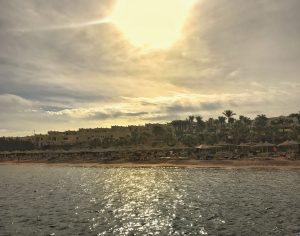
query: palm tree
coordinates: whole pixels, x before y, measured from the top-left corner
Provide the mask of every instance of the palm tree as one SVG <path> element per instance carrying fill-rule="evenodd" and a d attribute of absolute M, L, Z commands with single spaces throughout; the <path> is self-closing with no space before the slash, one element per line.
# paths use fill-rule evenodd
<path fill-rule="evenodd" d="M 284 136 L 285 134 L 285 132 L 287 128 L 291 128 L 292 124 L 293 124 L 293 120 L 290 119 L 286 117 L 281 117 L 277 120 L 277 124 L 280 125 L 281 129 L 283 133 Z"/>
<path fill-rule="evenodd" d="M 240 120 L 243 124 L 247 125 L 250 125 L 251 123 L 251 119 L 248 117 L 241 115 L 239 117 L 239 122 Z"/>
<path fill-rule="evenodd" d="M 256 130 L 258 135 L 258 137 L 260 140 L 260 141 L 265 138 L 266 132 L 266 128 L 268 121 L 268 117 L 267 119 L 266 115 L 262 114 L 261 115 L 257 115 L 257 116 L 254 121 Z"/>
<path fill-rule="evenodd" d="M 210 128 L 213 128 L 214 126 L 215 121 L 214 120 L 213 118 L 209 118 L 206 123 L 208 124 L 206 125 Z"/>
<path fill-rule="evenodd" d="M 196 116 L 197 128 L 199 131 L 203 131 L 203 130 L 205 127 L 205 122 L 203 121 L 203 117 L 201 116 Z"/>
<path fill-rule="evenodd" d="M 193 125 L 195 117 L 191 115 L 192 116 L 189 116 L 187 120 L 189 124 L 188 123 L 189 129 L 189 131 L 192 132 Z"/>
<path fill-rule="evenodd" d="M 171 121 L 171 125 L 173 126 L 176 131 L 178 127 L 178 124 L 176 120 L 172 120 L 174 121 Z"/>
<path fill-rule="evenodd" d="M 218 122 L 221 126 L 222 127 L 224 125 L 226 121 L 226 117 L 222 116 L 219 116 L 218 118 Z"/>
<path fill-rule="evenodd" d="M 171 123 L 174 128 L 176 131 L 180 130 L 181 126 L 180 122 L 182 121 L 179 120 L 173 120 Z"/>
<path fill-rule="evenodd" d="M 192 116 L 192 115 L 188 117 L 189 122 L 192 123 L 194 122 L 195 116 Z"/>
<path fill-rule="evenodd" d="M 268 119 L 266 116 L 267 115 L 262 114 L 260 115 L 258 115 L 255 119 L 255 123 L 256 127 L 265 127 L 267 125 Z"/>
<path fill-rule="evenodd" d="M 185 131 L 190 127 L 190 123 L 188 119 L 182 121 L 183 129 Z"/>
<path fill-rule="evenodd" d="M 230 118 L 234 118 L 232 117 L 236 115 L 236 113 L 235 113 L 231 110 L 225 110 L 222 114 L 227 118 L 227 122 L 230 123 L 230 120 L 233 120 Z"/>

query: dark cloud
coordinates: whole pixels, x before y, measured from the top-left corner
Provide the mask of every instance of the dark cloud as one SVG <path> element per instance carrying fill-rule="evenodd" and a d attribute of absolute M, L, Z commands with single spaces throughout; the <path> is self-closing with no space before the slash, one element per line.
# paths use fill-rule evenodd
<path fill-rule="evenodd" d="M 112 111 L 110 112 L 96 112 L 89 115 L 89 119 L 94 120 L 99 120 L 114 119 L 128 117 L 140 117 L 148 114 L 148 112 L 124 112 L 116 111 Z"/>
<path fill-rule="evenodd" d="M 176 104 L 172 105 L 165 107 L 166 112 L 169 113 L 173 114 L 184 113 L 192 113 L 196 111 L 200 110 L 200 106 L 186 105 L 185 105 Z"/>
<path fill-rule="evenodd" d="M 221 103 L 219 102 L 205 102 L 207 103 L 202 103 L 201 106 L 201 110 L 208 111 L 212 111 L 221 109 L 223 107 Z"/>
<path fill-rule="evenodd" d="M 147 122 L 155 122 L 153 123 L 160 122 L 165 123 L 166 121 L 168 122 L 173 120 L 184 119 L 185 117 L 181 115 L 167 114 L 168 115 L 156 114 L 152 114 L 153 116 L 146 117 L 144 120 Z"/>
<path fill-rule="evenodd" d="M 192 114 L 196 112 L 211 111 L 219 110 L 223 107 L 222 106 L 219 102 L 203 102 L 198 105 L 188 105 L 188 103 L 184 104 L 175 104 L 168 106 L 167 105 L 164 109 L 167 114 Z"/>

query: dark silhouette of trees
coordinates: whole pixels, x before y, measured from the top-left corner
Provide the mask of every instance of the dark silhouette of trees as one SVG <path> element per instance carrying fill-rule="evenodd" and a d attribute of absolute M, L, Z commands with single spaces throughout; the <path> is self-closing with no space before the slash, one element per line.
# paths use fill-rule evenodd
<path fill-rule="evenodd" d="M 165 133 L 165 129 L 161 126 L 157 125 L 152 128 L 152 132 L 156 138 L 162 137 Z"/>
<path fill-rule="evenodd" d="M 225 110 L 223 113 L 223 115 L 227 118 L 227 122 L 229 123 L 232 122 L 233 116 L 237 115 L 231 110 Z"/>
<path fill-rule="evenodd" d="M 192 147 L 197 145 L 197 138 L 195 136 L 188 134 L 190 135 L 187 135 L 183 136 L 182 141 L 183 144 L 189 147 Z"/>
<path fill-rule="evenodd" d="M 299 113 L 293 113 L 288 116 L 290 117 L 295 118 L 299 121 L 297 122 L 300 123 L 300 110 Z"/>
<path fill-rule="evenodd" d="M 188 119 L 190 123 L 193 123 L 194 122 L 195 116 L 189 116 Z"/>
<path fill-rule="evenodd" d="M 203 121 L 203 117 L 201 116 L 196 116 L 196 119 L 197 131 L 201 131 L 199 132 L 203 131 L 203 130 L 205 127 L 205 122 Z"/>
<path fill-rule="evenodd" d="M 127 147 L 131 147 L 135 145 L 170 146 L 177 146 L 181 147 L 183 145 L 191 147 L 201 144 L 216 144 L 220 142 L 225 142 L 235 144 L 266 141 L 274 143 L 279 143 L 290 139 L 300 141 L 300 113 L 293 113 L 288 116 L 269 118 L 263 114 L 258 115 L 254 119 L 241 115 L 236 119 L 234 117 L 236 114 L 231 110 L 225 110 L 222 115 L 215 118 L 211 117 L 205 120 L 199 115 L 193 115 L 189 116 L 185 119 L 179 120 L 174 120 L 168 124 L 158 124 L 150 126 L 151 129 L 144 128 L 136 129 L 130 129 L 126 137 L 120 137 L 117 135 L 108 135 L 96 137 L 88 141 L 75 143 L 76 144 L 68 145 L 64 148 L 78 148 L 85 147 L 92 148 Z M 0 138 L 0 151 L 32 150 L 39 147 L 33 145 L 33 143 L 20 138 L 3 138 Z M 62 145 L 49 145 L 42 148 L 47 149 L 60 149 L 65 147 Z"/>
<path fill-rule="evenodd" d="M 1 138 L 0 139 L 0 151 L 20 151 L 33 150 L 34 148 L 34 144 L 28 141 L 21 140 L 20 138 L 7 138 L 3 137 Z"/>
<path fill-rule="evenodd" d="M 218 118 L 218 122 L 221 127 L 223 127 L 225 125 L 226 121 L 226 117 L 222 116 L 219 116 Z"/>

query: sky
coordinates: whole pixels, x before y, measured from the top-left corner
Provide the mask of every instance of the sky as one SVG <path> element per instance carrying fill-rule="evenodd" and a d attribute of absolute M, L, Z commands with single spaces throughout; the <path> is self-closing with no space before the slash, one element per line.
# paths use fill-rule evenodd
<path fill-rule="evenodd" d="M 0 136 L 30 135 L 34 133 L 45 133 L 50 130 L 75 130 L 79 128 L 109 127 L 113 125 L 125 125 L 164 122 L 184 118 L 190 115 L 200 115 L 205 118 L 219 116 L 226 108 L 250 117 L 262 114 L 273 116 L 285 115 L 299 111 L 300 89 L 300 0 L 196 0 L 183 7 L 181 0 L 144 0 L 144 5 L 132 0 L 0 0 Z"/>

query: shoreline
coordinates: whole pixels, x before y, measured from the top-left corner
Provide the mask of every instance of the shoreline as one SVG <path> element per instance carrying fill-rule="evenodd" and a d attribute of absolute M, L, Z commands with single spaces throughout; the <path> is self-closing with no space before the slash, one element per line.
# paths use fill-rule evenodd
<path fill-rule="evenodd" d="M 147 161 L 131 162 L 123 160 L 113 161 L 109 162 L 81 161 L 58 161 L 54 162 L 48 161 L 35 161 L 31 160 L 13 161 L 0 161 L 0 165 L 33 165 L 40 164 L 38 165 L 60 166 L 83 167 L 115 168 L 213 168 L 228 169 L 234 168 L 243 169 L 247 168 L 282 169 L 300 169 L 300 160 L 293 160 L 295 161 L 281 159 L 279 160 L 271 159 L 273 160 L 195 160 L 189 159 L 191 160 L 179 160 L 157 161 Z"/>

